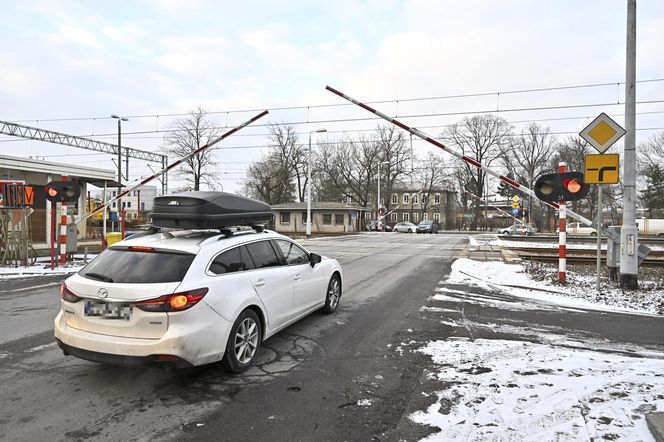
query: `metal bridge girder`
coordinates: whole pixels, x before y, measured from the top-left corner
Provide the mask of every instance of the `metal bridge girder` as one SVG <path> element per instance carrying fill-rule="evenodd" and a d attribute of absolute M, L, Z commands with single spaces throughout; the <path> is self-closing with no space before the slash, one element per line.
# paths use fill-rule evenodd
<path fill-rule="evenodd" d="M 113 144 L 86 138 L 43 129 L 18 124 L 0 120 L 0 133 L 17 137 L 53 143 L 117 155 L 118 153 L 118 146 Z M 122 154 L 129 157 L 162 164 L 167 163 L 167 156 L 165 155 L 122 146 Z"/>

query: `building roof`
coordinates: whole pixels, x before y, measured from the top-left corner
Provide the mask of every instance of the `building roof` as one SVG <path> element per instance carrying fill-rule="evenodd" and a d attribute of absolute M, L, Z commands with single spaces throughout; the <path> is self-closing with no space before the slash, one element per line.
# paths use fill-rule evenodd
<path fill-rule="evenodd" d="M 372 209 L 363 207 L 358 207 L 346 204 L 334 202 L 311 202 L 311 210 L 346 210 L 369 211 Z M 272 210 L 307 210 L 307 202 L 291 202 L 293 203 L 288 203 L 273 205 L 271 206 Z"/>
<path fill-rule="evenodd" d="M 49 174 L 56 176 L 64 175 L 79 178 L 86 182 L 89 182 L 97 186 L 100 183 L 102 187 L 105 180 L 108 187 L 116 185 L 116 172 L 112 170 L 102 169 L 72 164 L 58 163 L 29 158 L 24 158 L 0 155 L 0 170 L 5 169 L 21 170 L 31 172 Z"/>

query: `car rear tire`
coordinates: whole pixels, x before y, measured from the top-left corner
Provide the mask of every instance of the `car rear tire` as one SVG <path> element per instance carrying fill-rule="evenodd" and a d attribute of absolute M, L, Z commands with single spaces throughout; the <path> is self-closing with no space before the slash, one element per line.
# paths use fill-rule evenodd
<path fill-rule="evenodd" d="M 261 324 L 257 314 L 252 309 L 245 309 L 238 317 L 232 327 L 228 340 L 222 362 L 224 369 L 232 373 L 240 373 L 250 368 L 257 354 L 260 347 L 262 333 Z"/>
<path fill-rule="evenodd" d="M 331 278 L 328 284 L 325 301 L 325 304 L 321 311 L 326 314 L 330 314 L 335 312 L 338 307 L 342 291 L 341 285 L 341 281 L 338 275 L 336 274 L 331 277 Z"/>

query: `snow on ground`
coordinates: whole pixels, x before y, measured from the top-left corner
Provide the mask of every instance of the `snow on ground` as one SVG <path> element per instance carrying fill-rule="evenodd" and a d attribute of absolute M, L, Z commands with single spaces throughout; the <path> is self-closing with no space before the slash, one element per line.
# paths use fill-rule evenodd
<path fill-rule="evenodd" d="M 69 264 L 64 267 L 57 267 L 51 270 L 50 267 L 43 264 L 37 264 L 32 266 L 6 267 L 0 267 L 0 279 L 11 279 L 31 277 L 36 277 L 48 275 L 60 275 L 74 273 L 78 272 L 84 266 L 82 265 Z"/>
<path fill-rule="evenodd" d="M 568 273 L 568 284 L 563 286 L 544 280 L 536 280 L 527 273 L 522 264 L 508 264 L 498 261 L 476 261 L 468 259 L 457 259 L 452 266 L 452 272 L 447 282 L 475 285 L 490 290 L 498 290 L 518 297 L 531 298 L 567 306 L 597 309 L 641 312 L 655 314 L 661 313 L 664 306 L 664 291 L 658 289 L 662 282 L 639 281 L 641 289 L 633 292 L 624 292 L 618 288 L 610 287 L 605 283 L 601 293 L 596 290 L 596 280 L 594 275 Z"/>
<path fill-rule="evenodd" d="M 409 416 L 414 422 L 440 428 L 441 432 L 433 434 L 424 440 L 461 440 L 465 441 L 506 440 L 640 440 L 653 441 L 644 419 L 644 414 L 664 407 L 664 359 L 645 359 L 527 342 L 457 338 L 444 341 L 431 341 L 417 351 L 430 356 L 436 368 L 429 374 L 429 378 L 442 383 L 445 388 L 437 393 L 437 400 L 424 411 L 417 411 Z"/>

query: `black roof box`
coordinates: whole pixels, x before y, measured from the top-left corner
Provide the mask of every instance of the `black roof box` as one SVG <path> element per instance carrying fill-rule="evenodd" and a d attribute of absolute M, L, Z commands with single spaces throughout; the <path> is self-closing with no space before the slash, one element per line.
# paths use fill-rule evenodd
<path fill-rule="evenodd" d="M 241 225 L 254 225 L 264 223 L 272 219 L 271 209 L 268 204 L 230 193 L 207 191 L 194 191 L 162 196 L 154 198 L 153 209 L 151 215 L 153 225 L 159 227 L 189 229 L 213 229 Z"/>

